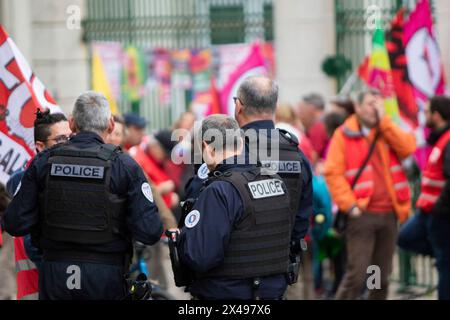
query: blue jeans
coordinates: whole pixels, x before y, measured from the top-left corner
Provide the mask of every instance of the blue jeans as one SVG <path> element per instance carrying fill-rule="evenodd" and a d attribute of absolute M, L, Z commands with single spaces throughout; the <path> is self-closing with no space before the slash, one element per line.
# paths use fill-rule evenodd
<path fill-rule="evenodd" d="M 432 245 L 436 261 L 436 266 L 439 274 L 438 287 L 438 294 L 439 300 L 450 300 L 450 216 L 430 215 L 430 225 L 429 225 L 431 245 Z"/>
<path fill-rule="evenodd" d="M 429 235 L 430 235 L 429 231 L 430 219 L 431 215 L 427 214 L 424 214 L 419 211 L 400 227 L 399 235 L 397 240 L 397 244 L 401 249 L 423 255 L 433 256 L 433 250 L 430 241 Z"/>

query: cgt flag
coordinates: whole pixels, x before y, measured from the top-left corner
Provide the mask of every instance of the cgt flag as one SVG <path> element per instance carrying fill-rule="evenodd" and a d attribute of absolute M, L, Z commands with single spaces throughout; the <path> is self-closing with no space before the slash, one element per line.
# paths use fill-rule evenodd
<path fill-rule="evenodd" d="M 432 17 L 429 2 L 428 0 L 421 0 L 417 5 L 415 9 L 410 15 L 408 20 L 404 26 L 404 40 L 406 48 L 406 54 L 408 62 L 408 70 L 411 82 L 414 88 L 414 92 L 418 103 L 422 110 L 425 102 L 435 94 L 445 94 L 445 79 L 443 66 L 440 55 L 438 43 L 434 34 Z"/>
<path fill-rule="evenodd" d="M 404 7 L 398 11 L 391 23 L 391 29 L 386 32 L 386 45 L 388 50 L 392 71 L 393 80 L 399 106 L 401 119 L 407 124 L 409 128 L 414 129 L 418 128 L 418 106 L 416 102 L 413 87 L 410 80 L 408 69 L 408 62 L 405 51 L 404 32 Z"/>
<path fill-rule="evenodd" d="M 33 72 L 22 54 L 13 41 L 0 24 L 0 183 L 6 184 L 11 174 L 18 169 L 25 165 L 34 154 L 34 137 L 33 126 L 35 118 L 35 113 L 37 108 L 44 110 L 49 109 L 51 113 L 58 112 L 62 112 L 42 83 Z"/>

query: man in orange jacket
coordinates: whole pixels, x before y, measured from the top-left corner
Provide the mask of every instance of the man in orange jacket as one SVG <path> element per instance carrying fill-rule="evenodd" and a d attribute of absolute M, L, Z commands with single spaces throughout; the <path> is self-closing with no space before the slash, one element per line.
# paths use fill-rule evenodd
<path fill-rule="evenodd" d="M 396 125 L 384 111 L 383 99 L 377 91 L 372 90 L 359 93 L 355 107 L 355 114 L 348 118 L 342 126 L 337 129 L 332 138 L 325 166 L 325 177 L 333 199 L 341 211 L 348 214 L 346 234 L 347 258 L 347 267 L 345 275 L 336 295 L 336 299 L 356 299 L 361 293 L 368 275 L 376 271 L 380 281 L 372 281 L 369 292 L 369 299 L 387 299 L 389 279 L 397 234 L 397 221 L 403 222 L 408 217 L 411 207 L 409 184 L 400 161 L 412 154 L 417 149 L 414 135 L 406 132 Z M 370 146 L 379 132 L 373 152 L 367 164 L 352 189 L 351 185 L 369 152 Z M 367 268 L 373 264 L 376 268 Z"/>

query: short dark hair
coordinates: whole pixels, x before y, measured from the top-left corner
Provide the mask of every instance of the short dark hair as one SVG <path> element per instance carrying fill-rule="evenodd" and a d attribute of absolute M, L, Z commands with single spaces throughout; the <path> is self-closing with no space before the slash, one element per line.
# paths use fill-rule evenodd
<path fill-rule="evenodd" d="M 327 113 L 324 117 L 324 123 L 327 134 L 330 138 L 332 137 L 336 129 L 344 123 L 345 119 L 345 118 L 342 114 L 335 112 L 329 112 L 331 113 Z"/>
<path fill-rule="evenodd" d="M 337 96 L 330 101 L 330 102 L 340 108 L 344 110 L 347 114 L 347 115 L 351 115 L 355 113 L 354 106 L 354 104 L 351 98 L 347 96 Z"/>
<path fill-rule="evenodd" d="M 442 95 L 438 95 L 433 97 L 432 97 L 430 101 L 430 111 L 431 113 L 436 112 L 438 112 L 444 120 L 449 121 L 450 121 L 450 97 L 448 96 Z"/>
<path fill-rule="evenodd" d="M 63 121 L 68 121 L 64 114 L 60 113 L 55 113 L 51 114 L 49 110 L 42 112 L 38 109 L 36 113 L 36 118 L 34 122 L 34 142 L 39 141 L 46 142 L 51 133 L 49 127 L 56 123 Z"/>
<path fill-rule="evenodd" d="M 243 81 L 238 90 L 237 94 L 239 99 L 243 106 L 245 113 L 250 114 L 270 113 L 274 113 L 277 105 L 278 95 L 278 87 L 276 83 L 268 77 L 260 76 L 250 76 Z"/>
<path fill-rule="evenodd" d="M 317 109 L 321 111 L 323 111 L 325 108 L 325 102 L 323 97 L 322 96 L 322 95 L 315 93 L 310 93 L 310 94 L 303 96 L 302 99 L 303 102 L 311 105 Z"/>

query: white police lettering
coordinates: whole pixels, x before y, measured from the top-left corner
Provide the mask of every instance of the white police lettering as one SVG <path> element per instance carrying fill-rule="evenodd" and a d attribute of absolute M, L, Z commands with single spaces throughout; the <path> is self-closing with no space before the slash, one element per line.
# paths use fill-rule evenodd
<path fill-rule="evenodd" d="M 88 166 L 68 164 L 59 164 L 53 163 L 51 169 L 51 175 L 54 176 L 72 177 L 81 178 L 85 178 L 102 179 L 104 175 L 104 167 L 96 166 Z"/>
<path fill-rule="evenodd" d="M 147 199 L 151 202 L 153 203 L 153 196 L 151 188 L 151 186 L 146 182 L 142 184 L 141 188 L 142 192 Z"/>
<path fill-rule="evenodd" d="M 286 194 L 285 193 L 282 187 L 282 181 L 277 179 L 271 179 L 267 180 L 264 180 L 247 183 L 251 192 L 253 198 L 256 199 L 271 197 L 282 195 Z"/>
<path fill-rule="evenodd" d="M 301 166 L 300 161 L 261 161 L 262 166 L 264 170 L 267 170 L 276 173 L 297 173 L 301 172 Z"/>
<path fill-rule="evenodd" d="M 200 219 L 200 212 L 197 210 L 193 210 L 186 216 L 185 221 L 185 226 L 188 228 L 192 228 L 197 225 Z"/>
<path fill-rule="evenodd" d="M 207 178 L 209 173 L 209 170 L 206 163 L 203 163 L 198 170 L 197 175 L 199 178 L 203 180 Z"/>

